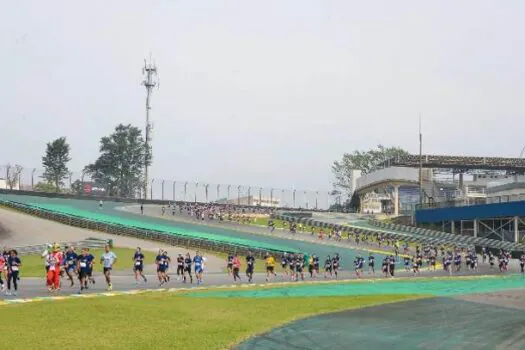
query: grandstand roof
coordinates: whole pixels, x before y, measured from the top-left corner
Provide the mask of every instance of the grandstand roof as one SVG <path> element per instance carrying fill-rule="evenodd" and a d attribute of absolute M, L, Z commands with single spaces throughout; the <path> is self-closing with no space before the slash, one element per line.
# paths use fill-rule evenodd
<path fill-rule="evenodd" d="M 506 171 L 516 173 L 525 173 L 525 158 L 487 157 L 465 156 L 431 155 L 427 154 L 422 156 L 422 166 L 425 168 L 450 169 L 461 170 L 465 171 L 472 170 L 483 170 Z M 408 155 L 389 159 L 381 163 L 380 166 L 385 167 L 419 167 L 420 159 L 420 155 Z"/>

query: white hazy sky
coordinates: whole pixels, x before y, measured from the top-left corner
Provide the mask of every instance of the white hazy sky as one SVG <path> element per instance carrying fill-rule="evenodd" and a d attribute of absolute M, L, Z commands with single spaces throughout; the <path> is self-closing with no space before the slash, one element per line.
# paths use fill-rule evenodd
<path fill-rule="evenodd" d="M 418 152 L 418 112 L 422 113 L 426 153 L 517 156 L 525 142 L 525 67 L 525 1 L 421 1 L 281 0 L 249 1 L 206 0 L 196 1 L 41 1 L 3 1 L 0 12 L 0 61 L 3 83 L 0 88 L 0 163 L 16 163 L 39 168 L 46 141 L 66 135 L 72 147 L 71 169 L 79 170 L 97 158 L 100 137 L 109 134 L 117 123 L 129 123 L 143 127 L 145 89 L 141 87 L 143 58 L 152 53 L 158 65 L 161 85 L 153 95 L 154 151 L 153 177 L 159 178 L 308 189 L 329 189 L 332 178 L 330 164 L 345 152 L 373 147 L 379 143 Z"/>

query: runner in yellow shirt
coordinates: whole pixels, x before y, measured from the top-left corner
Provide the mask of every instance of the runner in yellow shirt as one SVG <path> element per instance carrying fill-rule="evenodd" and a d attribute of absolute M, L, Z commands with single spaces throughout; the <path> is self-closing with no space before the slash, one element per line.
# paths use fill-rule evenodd
<path fill-rule="evenodd" d="M 275 268 L 275 259 L 271 254 L 267 254 L 266 259 L 266 267 L 267 273 L 266 282 L 269 282 L 270 278 L 270 275 L 276 276 L 276 274 L 274 270 Z"/>

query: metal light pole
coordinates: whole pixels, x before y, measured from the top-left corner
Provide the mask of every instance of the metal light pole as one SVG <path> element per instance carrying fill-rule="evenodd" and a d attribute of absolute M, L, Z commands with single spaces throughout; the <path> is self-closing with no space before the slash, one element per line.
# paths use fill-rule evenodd
<path fill-rule="evenodd" d="M 35 167 L 32 171 L 31 176 L 31 185 L 33 191 L 34 189 L 34 174 L 36 170 L 36 169 Z M 82 185 L 83 187 L 83 182 Z"/>
<path fill-rule="evenodd" d="M 318 210 L 318 199 L 319 193 L 320 192 L 316 191 L 315 205 L 315 209 Z"/>
<path fill-rule="evenodd" d="M 187 200 L 187 188 L 188 182 L 185 182 L 184 185 L 184 202 L 188 201 Z"/>
<path fill-rule="evenodd" d="M 219 201 L 220 193 L 220 184 L 217 184 L 217 189 L 216 187 L 217 193 L 216 200 Z"/>
<path fill-rule="evenodd" d="M 273 206 L 273 193 L 274 189 L 272 187 L 270 190 L 270 206 L 274 207 Z"/>
<path fill-rule="evenodd" d="M 194 202 L 197 203 L 197 193 L 199 184 L 197 181 L 195 184 L 195 191 L 194 198 Z"/>
<path fill-rule="evenodd" d="M 161 183 L 161 189 L 162 193 L 161 195 L 161 199 L 164 200 L 164 188 L 165 180 L 163 179 Z"/>
<path fill-rule="evenodd" d="M 153 200 L 153 186 L 155 179 L 152 179 L 151 182 L 150 195 L 150 199 Z"/>
<path fill-rule="evenodd" d="M 308 209 L 309 204 L 308 202 L 307 191 L 304 191 L 304 192 L 305 208 Z"/>
<path fill-rule="evenodd" d="M 262 187 L 259 187 L 259 206 L 262 206 Z"/>
<path fill-rule="evenodd" d="M 206 203 L 208 203 L 208 194 L 209 184 L 206 184 L 205 187 L 205 195 Z"/>
<path fill-rule="evenodd" d="M 240 205 L 240 195 L 242 186 L 240 184 L 238 187 L 238 205 Z"/>
<path fill-rule="evenodd" d="M 248 190 L 248 194 L 247 205 L 252 205 L 251 198 L 250 199 L 251 195 L 251 188 L 249 185 Z"/>
<path fill-rule="evenodd" d="M 422 208 L 423 204 L 423 186 L 422 165 L 422 134 L 421 119 L 421 115 L 419 115 L 419 182 L 420 204 L 420 208 Z"/>
<path fill-rule="evenodd" d="M 284 207 L 285 201 L 285 189 L 282 189 L 281 192 L 281 197 L 282 203 L 280 203 L 281 208 L 283 205 Z"/>
<path fill-rule="evenodd" d="M 230 199 L 230 195 L 231 185 L 228 185 L 227 188 L 227 201 L 231 200 Z"/>
<path fill-rule="evenodd" d="M 296 190 L 294 189 L 292 193 L 293 195 L 293 208 L 296 208 Z"/>
<path fill-rule="evenodd" d="M 174 179 L 173 183 L 172 192 L 173 201 L 175 204 L 176 200 L 176 182 Z"/>

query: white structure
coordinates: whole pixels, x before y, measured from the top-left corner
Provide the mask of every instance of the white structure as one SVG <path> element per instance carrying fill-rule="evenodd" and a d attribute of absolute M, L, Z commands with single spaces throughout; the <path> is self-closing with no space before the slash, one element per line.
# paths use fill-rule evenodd
<path fill-rule="evenodd" d="M 0 189 L 10 189 L 6 180 L 4 179 L 0 179 Z M 19 187 L 18 180 L 14 187 L 13 185 L 12 191 L 13 190 L 17 190 L 21 189 Z"/>
<path fill-rule="evenodd" d="M 517 201 L 525 201 L 525 182 L 513 182 L 515 183 L 497 184 L 490 184 L 487 188 L 487 203 L 497 203 Z"/>
<path fill-rule="evenodd" d="M 274 208 L 278 208 L 280 205 L 280 200 L 277 198 L 272 198 L 272 199 L 265 197 L 260 198 L 256 196 L 244 196 L 244 197 L 228 199 L 224 199 L 216 201 L 216 203 L 221 204 L 243 205 L 250 206 L 270 207 Z"/>

